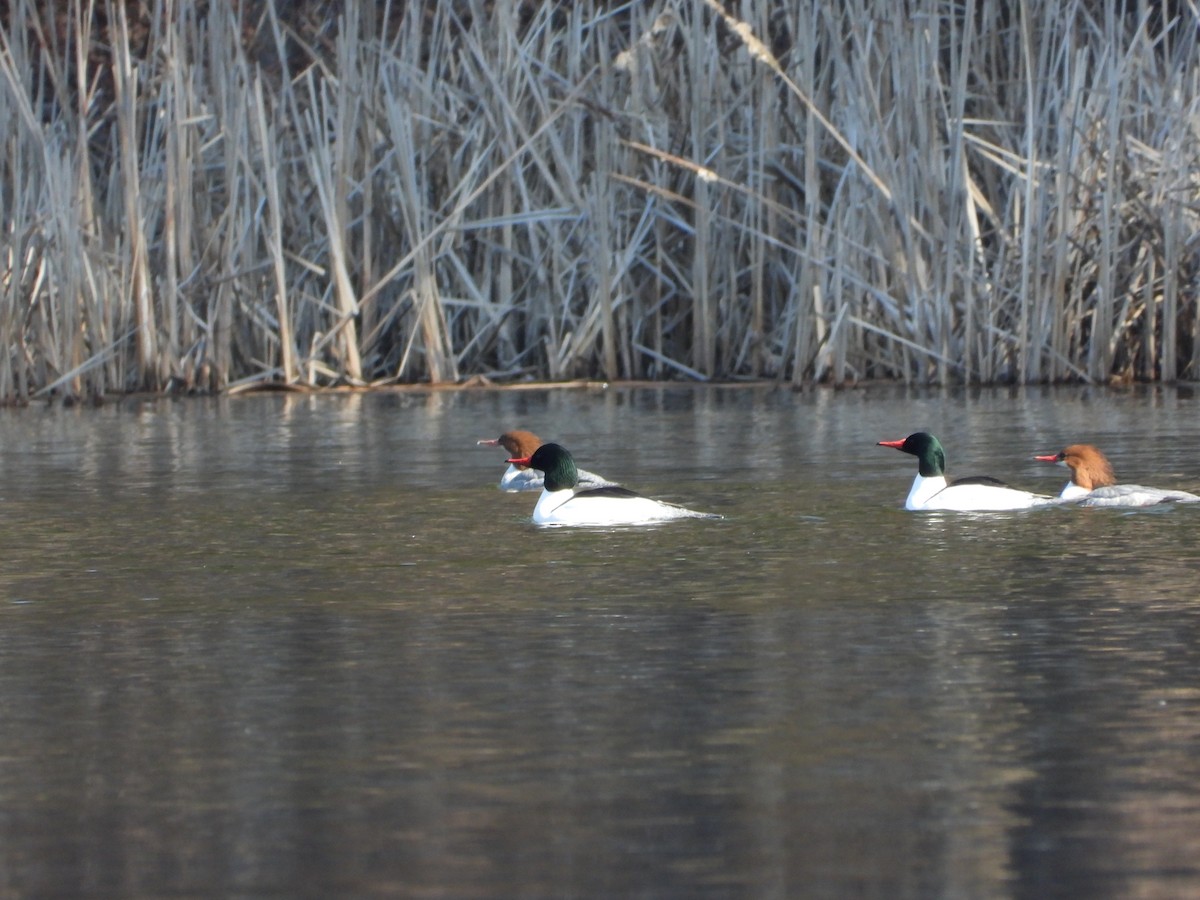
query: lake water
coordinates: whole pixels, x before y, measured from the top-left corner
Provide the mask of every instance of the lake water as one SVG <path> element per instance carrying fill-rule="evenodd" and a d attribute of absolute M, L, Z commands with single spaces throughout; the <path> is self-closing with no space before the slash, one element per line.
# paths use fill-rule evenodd
<path fill-rule="evenodd" d="M 952 475 L 987 474 L 1056 494 L 1067 472 L 1030 459 L 1084 439 L 1105 448 L 1122 480 L 1200 490 L 1200 405 L 1192 388 L 923 391 L 886 386 L 836 392 L 674 387 L 131 400 L 98 408 L 0 410 L 0 722 L 0 896 L 768 897 L 1198 897 L 1200 889 L 1200 507 L 1138 511 L 1059 509 L 981 515 L 908 513 L 901 509 L 916 461 L 874 443 L 926 428 L 942 438 Z M 528 522 L 537 495 L 499 493 L 503 451 L 474 444 L 520 426 L 571 447 L 580 465 L 643 491 L 726 517 L 611 530 L 538 529 Z"/>

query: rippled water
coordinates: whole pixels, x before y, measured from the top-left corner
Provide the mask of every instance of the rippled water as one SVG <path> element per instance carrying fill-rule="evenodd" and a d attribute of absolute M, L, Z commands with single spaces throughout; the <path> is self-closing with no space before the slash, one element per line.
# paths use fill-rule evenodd
<path fill-rule="evenodd" d="M 247 397 L 0 412 L 0 718 L 0 892 L 6 895 L 560 897 L 1181 897 L 1200 893 L 1200 508 L 1136 511 L 1053 509 L 993 515 L 913 514 L 901 510 L 915 461 L 874 443 L 926 427 L 943 439 L 953 475 L 987 473 L 1056 494 L 1066 472 L 1029 459 L 1083 439 L 1104 447 L 1123 480 L 1200 489 L 1200 411 L 1191 389 L 924 392 L 885 387 L 843 392 L 673 387 L 600 390 Z M 571 447 L 581 465 L 644 491 L 727 517 L 617 530 L 536 529 L 527 520 L 537 496 L 497 492 L 503 455 L 474 441 L 520 425 Z"/>

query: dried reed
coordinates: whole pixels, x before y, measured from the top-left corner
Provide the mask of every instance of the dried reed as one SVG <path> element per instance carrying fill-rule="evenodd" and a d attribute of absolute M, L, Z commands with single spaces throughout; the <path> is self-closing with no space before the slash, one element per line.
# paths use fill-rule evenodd
<path fill-rule="evenodd" d="M 1197 378 L 1200 371 L 1199 301 L 1200 49 L 1194 8 L 1175 6 L 1176 19 L 1078 0 L 1039 0 L 1018 6 L 851 0 L 777 5 L 685 0 L 536 4 L 507 0 L 345 6 L 334 19 L 319 4 L 10 0 L 0 22 L 0 252 L 0 402 L 145 389 L 221 389 L 267 382 L 310 384 L 586 378 L 784 379 L 796 384 L 884 378 L 933 383 Z"/>

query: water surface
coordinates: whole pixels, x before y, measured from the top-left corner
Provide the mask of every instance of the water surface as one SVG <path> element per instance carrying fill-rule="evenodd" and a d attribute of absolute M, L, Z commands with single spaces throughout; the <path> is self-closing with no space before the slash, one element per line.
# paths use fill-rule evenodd
<path fill-rule="evenodd" d="M 885 387 L 843 392 L 664 387 L 658 388 L 127 401 L 97 409 L 35 408 L 0 412 L 0 498 L 0 894 L 45 896 L 794 897 L 1177 897 L 1200 894 L 1200 509 L 1112 510 L 1053 509 L 988 515 L 910 514 L 900 508 L 916 466 L 911 458 L 874 444 L 925 427 L 943 439 L 953 475 L 987 474 L 1056 494 L 1067 473 L 1029 458 L 1083 439 L 1103 446 L 1123 480 L 1200 489 L 1200 411 L 1191 389 L 922 391 Z M 582 466 L 646 492 L 726 516 L 646 528 L 538 529 L 527 521 L 537 495 L 500 494 L 501 451 L 474 443 L 517 426 L 569 446 Z"/>

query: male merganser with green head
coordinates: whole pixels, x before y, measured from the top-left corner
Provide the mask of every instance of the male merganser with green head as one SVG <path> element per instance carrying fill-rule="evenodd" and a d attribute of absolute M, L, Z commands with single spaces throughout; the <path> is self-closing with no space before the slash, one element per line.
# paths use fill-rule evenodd
<path fill-rule="evenodd" d="M 1157 489 L 1134 484 L 1117 484 L 1111 464 L 1099 449 L 1090 444 L 1076 444 L 1067 447 L 1055 455 L 1035 456 L 1035 460 L 1055 463 L 1070 468 L 1072 476 L 1060 495 L 1062 500 L 1079 501 L 1085 506 L 1139 507 L 1172 502 L 1200 502 L 1200 496 L 1183 491 Z"/>
<path fill-rule="evenodd" d="M 501 446 L 506 450 L 509 457 L 524 458 L 531 456 L 544 442 L 536 435 L 526 430 L 511 430 L 502 434 L 496 439 L 477 441 L 478 446 Z M 544 476 L 541 472 L 529 467 L 510 464 L 500 480 L 499 487 L 502 491 L 515 492 L 542 489 Z M 579 484 L 586 486 L 610 486 L 614 484 L 601 476 L 584 470 L 578 470 Z"/>
<path fill-rule="evenodd" d="M 1056 503 L 1056 498 L 1015 489 L 991 477 L 976 476 L 948 481 L 945 475 L 945 453 L 937 438 L 927 432 L 916 432 L 901 440 L 877 442 L 879 446 L 891 447 L 917 457 L 919 468 L 905 503 L 906 510 L 978 511 L 1000 511 L 1024 509 Z"/>
<path fill-rule="evenodd" d="M 531 456 L 508 459 L 509 464 L 530 467 L 544 473 L 544 488 L 532 514 L 534 523 L 540 525 L 575 525 L 600 526 L 646 524 L 681 518 L 722 518 L 718 515 L 699 512 L 676 505 L 651 499 L 619 486 L 584 487 L 579 485 L 579 474 L 570 452 L 556 443 L 542 444 Z"/>

